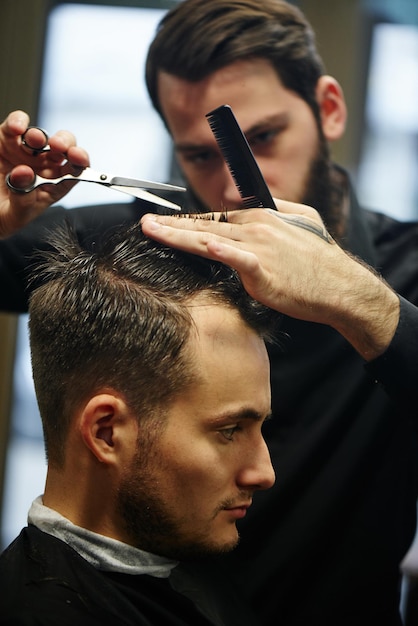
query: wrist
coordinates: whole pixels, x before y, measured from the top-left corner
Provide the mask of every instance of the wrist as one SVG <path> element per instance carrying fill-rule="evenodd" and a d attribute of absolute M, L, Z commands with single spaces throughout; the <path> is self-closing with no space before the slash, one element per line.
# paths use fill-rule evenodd
<path fill-rule="evenodd" d="M 399 322 L 400 308 L 399 297 L 382 278 L 378 276 L 370 269 L 355 261 L 357 265 L 356 272 L 352 275 L 348 286 L 340 296 L 331 325 L 347 340 L 366 361 L 370 361 L 381 355 L 388 347 L 392 340 Z"/>

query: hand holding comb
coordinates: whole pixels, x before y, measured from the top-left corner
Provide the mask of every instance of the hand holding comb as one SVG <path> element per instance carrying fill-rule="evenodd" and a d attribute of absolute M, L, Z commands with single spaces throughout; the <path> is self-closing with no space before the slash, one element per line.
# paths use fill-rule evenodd
<path fill-rule="evenodd" d="M 258 207 L 276 209 L 275 204 L 246 138 L 239 125 L 229 105 L 223 105 L 210 112 L 206 116 L 213 133 L 239 191 L 245 208 L 253 208 Z"/>

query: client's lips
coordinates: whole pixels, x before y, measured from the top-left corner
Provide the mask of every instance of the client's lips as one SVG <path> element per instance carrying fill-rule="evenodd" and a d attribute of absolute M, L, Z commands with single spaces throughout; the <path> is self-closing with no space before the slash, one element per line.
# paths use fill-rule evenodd
<path fill-rule="evenodd" d="M 243 518 L 246 514 L 248 509 L 251 505 L 251 501 L 244 503 L 235 505 L 230 507 L 226 507 L 225 510 L 237 519 Z"/>

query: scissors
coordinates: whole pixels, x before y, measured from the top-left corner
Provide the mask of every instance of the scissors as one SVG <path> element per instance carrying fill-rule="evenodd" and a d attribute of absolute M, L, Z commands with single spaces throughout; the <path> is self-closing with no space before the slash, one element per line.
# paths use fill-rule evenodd
<path fill-rule="evenodd" d="M 19 193 L 28 193 L 42 185 L 49 184 L 58 184 L 63 181 L 71 180 L 95 183 L 99 184 L 114 190 L 122 192 L 154 204 L 168 208 L 177 211 L 181 211 L 182 207 L 163 198 L 155 194 L 150 193 L 147 189 L 165 191 L 169 191 L 186 192 L 185 188 L 179 186 L 145 180 L 113 176 L 86 167 L 80 170 L 79 174 L 66 174 L 57 178 L 49 179 L 36 175 L 33 182 L 29 185 L 23 188 L 18 188 L 13 185 L 10 180 L 10 173 L 6 177 L 6 184 L 13 191 Z M 35 126 L 30 126 L 22 136 L 22 144 L 32 150 L 33 156 L 50 150 L 48 143 L 48 135 L 43 129 Z M 31 128 L 35 128 L 43 134 L 45 139 L 44 144 L 38 148 L 31 146 L 26 139 L 26 134 Z"/>

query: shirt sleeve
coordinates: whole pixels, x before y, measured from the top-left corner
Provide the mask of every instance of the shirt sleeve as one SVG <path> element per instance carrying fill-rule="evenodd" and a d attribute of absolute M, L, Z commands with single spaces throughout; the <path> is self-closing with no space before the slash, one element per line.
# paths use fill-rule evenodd
<path fill-rule="evenodd" d="M 102 205 L 83 207 L 72 209 L 66 209 L 62 207 L 52 207 L 16 234 L 0 241 L 0 310 L 4 312 L 17 313 L 27 313 L 29 300 L 28 277 L 36 262 L 36 254 L 48 248 L 48 234 L 59 225 L 68 220 L 77 232 L 81 242 L 91 241 L 119 226 L 132 223 L 140 218 L 147 206 L 135 201 L 131 203 Z"/>
<path fill-rule="evenodd" d="M 383 385 L 389 395 L 416 413 L 418 409 L 418 308 L 400 296 L 400 317 L 397 329 L 390 345 L 382 355 L 365 366 L 370 375 Z"/>

